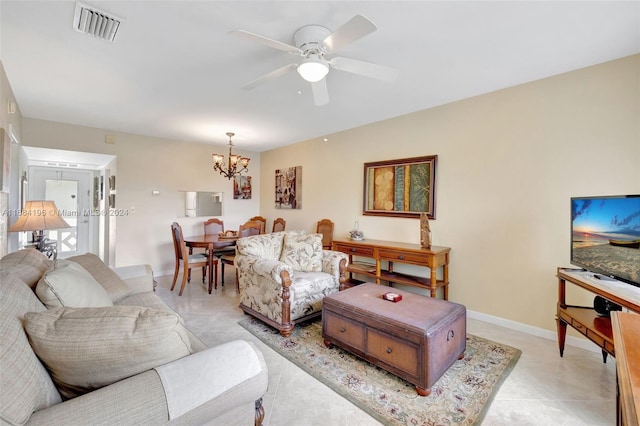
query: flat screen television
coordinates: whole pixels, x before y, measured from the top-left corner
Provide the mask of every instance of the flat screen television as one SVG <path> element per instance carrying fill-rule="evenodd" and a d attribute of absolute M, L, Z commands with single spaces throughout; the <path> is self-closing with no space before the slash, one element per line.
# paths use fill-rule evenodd
<path fill-rule="evenodd" d="M 640 194 L 636 195 L 579 197 L 571 197 L 571 264 L 578 266 L 594 273 L 597 278 L 610 277 L 640 287 Z"/>

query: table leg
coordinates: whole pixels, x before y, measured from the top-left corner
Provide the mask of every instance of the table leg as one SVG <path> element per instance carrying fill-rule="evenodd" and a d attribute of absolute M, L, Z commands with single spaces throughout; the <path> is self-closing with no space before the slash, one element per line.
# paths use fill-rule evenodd
<path fill-rule="evenodd" d="M 208 287 L 208 291 L 210 295 L 212 292 L 213 276 L 215 272 L 214 273 L 213 266 L 213 248 L 211 247 L 209 248 L 208 261 L 209 266 Z"/>

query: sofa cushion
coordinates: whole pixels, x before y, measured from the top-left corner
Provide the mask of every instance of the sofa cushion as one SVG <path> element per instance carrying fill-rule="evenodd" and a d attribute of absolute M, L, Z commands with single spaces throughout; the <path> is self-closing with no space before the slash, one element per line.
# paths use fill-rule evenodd
<path fill-rule="evenodd" d="M 36 293 L 41 301 L 49 308 L 60 307 L 105 307 L 113 305 L 111 299 L 103 287 L 95 280 L 91 274 L 78 264 L 67 260 L 61 259 L 55 261 L 52 267 L 46 271 L 36 286 Z"/>
<path fill-rule="evenodd" d="M 26 284 L 32 289 L 35 289 L 36 285 L 44 272 L 54 263 L 43 254 L 35 249 L 25 249 L 8 254 L 1 259 L 0 266 L 0 271 L 5 271 L 13 275 Z"/>
<path fill-rule="evenodd" d="M 291 277 L 292 283 L 290 287 L 291 319 L 294 320 L 313 313 L 321 311 L 323 298 L 339 291 L 339 281 L 329 274 L 322 272 L 294 272 Z"/>
<path fill-rule="evenodd" d="M 107 292 L 114 303 L 134 292 L 125 282 L 96 255 L 91 253 L 87 253 L 82 255 L 70 257 L 69 260 L 77 263 L 87 270 L 95 279 Z"/>
<path fill-rule="evenodd" d="M 56 308 L 43 312 L 26 314 L 24 326 L 35 352 L 47 367 L 61 394 L 67 398 L 75 397 L 188 355 L 192 353 L 188 335 L 177 314 L 136 306 L 115 306 L 104 308 Z"/>
<path fill-rule="evenodd" d="M 322 234 L 308 234 L 298 235 L 288 234 L 284 236 L 283 247 L 280 260 L 292 267 L 295 271 L 312 272 L 317 272 L 322 270 Z"/>
<path fill-rule="evenodd" d="M 243 255 L 255 256 L 271 260 L 278 260 L 280 256 L 282 248 L 282 244 L 284 233 L 280 232 L 278 233 L 262 234 L 238 239 L 236 243 L 236 253 Z"/>
<path fill-rule="evenodd" d="M 46 370 L 34 353 L 30 345 L 22 323 L 24 316 L 27 312 L 37 312 L 46 310 L 32 290 L 16 276 L 6 271 L 0 271 L 0 335 L 2 339 L 0 346 L 0 388 L 2 392 L 2 399 L 0 403 L 0 424 L 25 424 L 33 412 L 61 402 L 61 398 L 50 377 Z"/>

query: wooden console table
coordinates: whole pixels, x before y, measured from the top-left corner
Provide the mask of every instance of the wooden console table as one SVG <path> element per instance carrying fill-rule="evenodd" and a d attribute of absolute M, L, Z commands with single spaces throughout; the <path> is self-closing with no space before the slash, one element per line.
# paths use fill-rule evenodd
<path fill-rule="evenodd" d="M 422 247 L 418 244 L 366 239 L 361 241 L 346 239 L 333 240 L 333 250 L 339 251 L 349 255 L 349 264 L 347 270 L 350 274 L 359 274 L 373 278 L 377 284 L 384 281 L 429 289 L 431 297 L 435 298 L 438 287 L 443 289 L 443 299 L 448 301 L 448 269 L 450 248 L 446 247 L 434 246 L 428 249 Z M 429 277 L 425 277 L 396 272 L 392 269 L 394 262 L 410 264 L 430 268 Z M 373 259 L 370 263 L 353 261 L 353 256 Z M 442 279 L 437 278 L 438 268 L 442 268 Z M 387 269 L 383 269 L 381 265 L 383 261 L 387 261 Z"/>
<path fill-rule="evenodd" d="M 622 312 L 612 312 L 613 337 L 617 347 L 617 365 L 617 424 L 627 426 L 639 426 L 640 394 L 640 315 Z"/>
<path fill-rule="evenodd" d="M 576 285 L 632 311 L 640 314 L 640 288 L 631 285 L 626 283 L 606 278 L 601 279 L 595 278 L 593 273 L 586 271 L 567 268 L 558 268 L 557 272 L 558 282 L 557 327 L 560 356 L 563 356 L 566 335 L 567 325 L 571 326 L 601 348 L 604 363 L 608 354 L 615 356 L 615 349 L 610 318 L 598 316 L 592 306 L 588 307 L 570 305 L 566 304 L 566 282 Z"/>

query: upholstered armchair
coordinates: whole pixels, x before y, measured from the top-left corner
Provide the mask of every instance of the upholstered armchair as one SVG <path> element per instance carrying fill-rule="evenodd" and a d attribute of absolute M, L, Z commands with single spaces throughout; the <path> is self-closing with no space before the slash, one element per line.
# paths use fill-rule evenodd
<path fill-rule="evenodd" d="M 283 336 L 290 336 L 295 324 L 321 314 L 322 301 L 325 296 L 338 292 L 346 281 L 346 271 L 348 256 L 340 252 L 322 249 L 322 236 L 318 234 L 306 234 L 300 231 L 285 231 L 242 238 L 237 241 L 235 263 L 238 273 L 240 292 L 240 307 L 244 312 L 257 318 L 279 330 Z"/>

